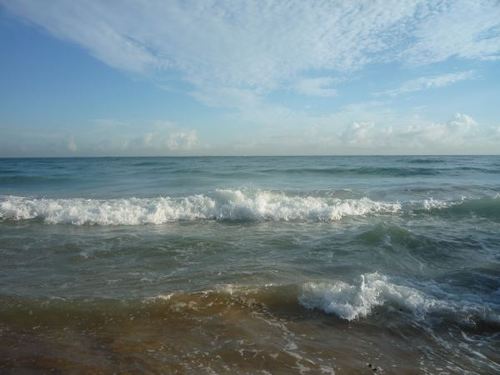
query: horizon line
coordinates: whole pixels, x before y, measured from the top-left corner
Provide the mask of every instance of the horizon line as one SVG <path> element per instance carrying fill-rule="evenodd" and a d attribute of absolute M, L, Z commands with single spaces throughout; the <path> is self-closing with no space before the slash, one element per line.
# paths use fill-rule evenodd
<path fill-rule="evenodd" d="M 317 154 L 297 154 L 261 155 L 236 155 L 232 154 L 226 155 L 159 155 L 155 156 L 151 155 L 115 155 L 84 156 L 80 155 L 76 156 L 0 156 L 0 159 L 86 159 L 109 158 L 209 158 L 238 157 L 248 158 L 253 157 L 271 158 L 272 157 L 473 157 L 496 156 L 500 156 L 500 153 L 496 154 Z"/>

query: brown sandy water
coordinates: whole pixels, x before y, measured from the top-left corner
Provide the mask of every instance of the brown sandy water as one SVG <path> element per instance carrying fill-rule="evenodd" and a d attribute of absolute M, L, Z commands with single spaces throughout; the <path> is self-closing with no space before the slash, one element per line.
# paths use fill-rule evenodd
<path fill-rule="evenodd" d="M 350 374 L 493 373 L 499 369 L 487 365 L 500 360 L 499 339 L 494 337 L 499 327 L 484 324 L 462 330 L 437 327 L 431 332 L 406 317 L 402 311 L 385 312 L 375 311 L 370 319 L 346 321 L 319 311 L 306 309 L 296 302 L 297 288 L 290 286 L 246 291 L 215 291 L 186 294 L 173 294 L 140 301 L 92 300 L 25 300 L 17 298 L 3 298 L 0 310 L 0 372 L 8 374 L 27 373 L 72 373 L 76 374 L 147 373 L 155 374 L 186 373 L 231 374 L 237 373 L 286 374 Z M 470 344 L 466 347 L 460 343 L 465 334 Z M 471 361 L 471 352 L 475 352 L 476 361 Z M 477 335 L 482 339 L 477 341 L 473 338 Z M 483 340 L 490 336 L 489 343 Z"/>

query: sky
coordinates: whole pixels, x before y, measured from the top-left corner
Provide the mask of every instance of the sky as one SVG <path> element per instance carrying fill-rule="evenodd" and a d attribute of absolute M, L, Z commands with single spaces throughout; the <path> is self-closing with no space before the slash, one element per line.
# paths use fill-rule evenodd
<path fill-rule="evenodd" d="M 209 155 L 491 154 L 500 154 L 500 0 L 377 0 L 312 1 L 126 0 L 0 0 L 0 157 L 45 156 L 164 156 Z"/>

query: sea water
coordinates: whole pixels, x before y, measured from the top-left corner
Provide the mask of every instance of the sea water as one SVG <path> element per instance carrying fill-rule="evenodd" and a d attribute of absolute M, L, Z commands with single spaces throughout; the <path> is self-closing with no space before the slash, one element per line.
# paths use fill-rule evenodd
<path fill-rule="evenodd" d="M 500 373 L 500 156 L 446 156 L 326 157 L 249 157 L 0 159 L 0 370 L 82 373 L 288 373 L 487 374 Z"/>

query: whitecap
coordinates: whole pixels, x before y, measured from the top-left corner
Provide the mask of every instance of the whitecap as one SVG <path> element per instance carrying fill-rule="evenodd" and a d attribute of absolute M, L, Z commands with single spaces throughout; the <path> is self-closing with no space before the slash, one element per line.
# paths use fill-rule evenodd
<path fill-rule="evenodd" d="M 302 285 L 298 302 L 308 309 L 318 309 L 350 321 L 368 316 L 377 306 L 392 305 L 404 308 L 418 319 L 424 318 L 428 313 L 448 313 L 465 324 L 474 323 L 471 317 L 476 316 L 494 322 L 498 321 L 498 316 L 493 309 L 480 301 L 460 301 L 454 300 L 450 294 L 445 298 L 437 298 L 426 292 L 413 287 L 398 284 L 393 282 L 385 275 L 376 272 L 361 275 L 359 284 L 350 284 L 342 281 L 328 282 L 308 282 Z M 437 289 L 434 285 L 429 285 L 425 290 Z"/>
<path fill-rule="evenodd" d="M 80 225 L 86 224 L 109 225 L 125 225 L 158 224 L 179 221 L 208 220 L 276 221 L 321 221 L 326 222 L 337 221 L 345 217 L 399 212 L 401 208 L 400 203 L 377 202 L 365 197 L 360 199 L 344 199 L 325 197 L 290 195 L 281 192 L 261 191 L 248 192 L 241 190 L 218 190 L 210 195 L 193 195 L 178 198 L 168 197 L 108 199 L 104 200 L 76 198 L 68 199 L 57 199 L 8 196 L 0 198 L 0 219 L 17 221 L 35 219 L 54 224 L 62 223 Z"/>

